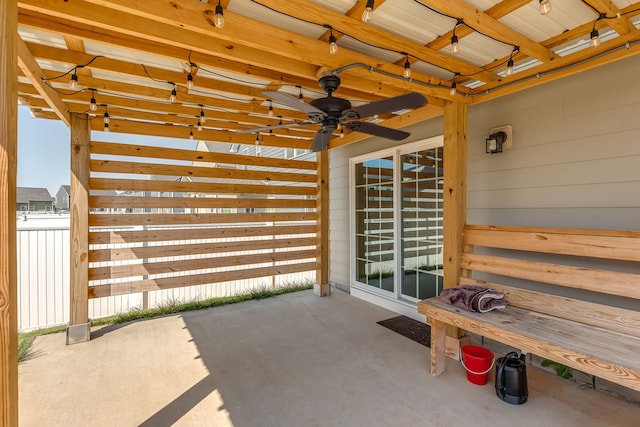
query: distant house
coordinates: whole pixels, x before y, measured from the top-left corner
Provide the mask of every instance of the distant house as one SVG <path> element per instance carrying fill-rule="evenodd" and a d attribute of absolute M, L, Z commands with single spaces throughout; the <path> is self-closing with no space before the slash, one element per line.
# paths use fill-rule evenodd
<path fill-rule="evenodd" d="M 70 206 L 70 185 L 61 185 L 56 195 L 56 208 L 63 210 L 68 210 Z"/>
<path fill-rule="evenodd" d="M 46 188 L 17 187 L 17 192 L 16 209 L 19 211 L 30 211 L 34 212 L 41 211 L 53 211 L 55 199 L 50 194 Z"/>

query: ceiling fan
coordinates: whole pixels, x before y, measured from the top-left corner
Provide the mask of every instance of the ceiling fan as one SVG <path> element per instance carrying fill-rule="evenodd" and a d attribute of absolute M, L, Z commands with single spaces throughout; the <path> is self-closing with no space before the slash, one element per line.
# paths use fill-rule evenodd
<path fill-rule="evenodd" d="M 316 134 L 311 146 L 311 151 L 317 152 L 326 149 L 332 134 L 340 125 L 347 129 L 398 141 L 407 138 L 410 133 L 378 125 L 361 119 L 404 109 L 421 107 L 427 102 L 424 96 L 418 93 L 414 92 L 374 102 L 353 108 L 348 100 L 332 96 L 341 83 L 340 78 L 335 74 L 327 74 L 319 78 L 319 86 L 327 93 L 326 97 L 312 100 L 310 103 L 306 103 L 286 93 L 277 91 L 264 91 L 263 94 L 276 101 L 307 114 L 310 121 L 290 123 L 244 130 L 240 133 L 255 133 L 280 128 L 298 127 L 307 125 L 320 124 L 321 128 Z"/>

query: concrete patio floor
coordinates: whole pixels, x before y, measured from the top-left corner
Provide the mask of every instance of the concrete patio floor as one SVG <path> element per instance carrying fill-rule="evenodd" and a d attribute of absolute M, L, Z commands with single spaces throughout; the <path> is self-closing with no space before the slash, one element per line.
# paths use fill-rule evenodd
<path fill-rule="evenodd" d="M 446 373 L 435 378 L 428 375 L 428 349 L 375 323 L 396 314 L 336 291 L 328 298 L 317 298 L 309 291 L 94 330 L 90 342 L 66 347 L 64 333 L 37 338 L 33 357 L 19 366 L 20 426 L 281 426 L 583 426 L 638 426 L 640 406 L 588 389 L 535 368 L 528 368 L 529 402 L 520 406 L 508 405 L 497 398 L 491 382 L 482 387 L 467 382 L 463 368 L 451 360 Z"/>

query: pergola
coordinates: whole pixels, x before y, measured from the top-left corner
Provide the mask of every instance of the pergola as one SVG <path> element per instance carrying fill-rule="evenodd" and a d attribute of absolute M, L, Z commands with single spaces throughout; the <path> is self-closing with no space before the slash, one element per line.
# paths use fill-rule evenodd
<path fill-rule="evenodd" d="M 88 298 L 220 282 L 235 277 L 248 278 L 316 270 L 316 294 L 329 295 L 329 150 L 299 158 L 259 155 L 259 150 L 308 151 L 318 126 L 267 127 L 307 121 L 307 115 L 276 103 L 262 92 L 268 90 L 285 92 L 306 101 L 324 96 L 318 87 L 318 77 L 327 73 L 340 76 L 341 85 L 336 94 L 358 105 L 416 91 L 428 100 L 427 106 L 376 116 L 374 122 L 397 129 L 443 115 L 445 160 L 444 229 L 445 288 L 457 283 L 465 210 L 467 107 L 638 54 L 640 4 L 629 0 L 466 0 L 288 1 L 284 0 L 164 1 L 98 0 L 0 0 L 0 121 L 0 318 L 0 396 L 2 425 L 17 425 L 16 180 L 17 104 L 28 106 L 35 117 L 64 121 L 71 131 L 72 299 L 69 343 L 89 339 Z M 198 272 L 205 267 L 196 260 L 181 262 L 177 277 L 134 279 L 144 275 L 176 273 L 174 266 L 146 261 L 155 249 L 146 247 L 117 252 L 112 245 L 164 242 L 172 255 L 223 253 L 257 246 L 271 253 L 258 260 L 228 254 L 206 268 L 236 266 L 232 271 Z M 91 132 L 105 131 L 226 143 L 230 149 L 208 152 L 96 141 Z M 327 149 L 331 150 L 369 138 L 366 133 L 338 129 Z M 99 227 L 165 226 L 183 224 L 184 230 L 105 231 Z M 217 246 L 205 243 L 188 253 L 180 241 L 201 238 L 229 238 Z M 96 195 L 95 190 L 115 190 L 152 195 L 122 198 Z M 136 268 L 89 264 L 133 259 L 146 260 Z M 129 215 L 89 212 L 102 209 L 141 209 L 141 214 Z M 243 223 L 231 233 L 208 226 Z M 183 193 L 221 195 L 228 197 L 184 197 Z M 144 177 L 196 177 L 196 181 Z M 249 237 L 259 238 L 258 243 L 231 240 Z M 260 261 L 272 263 L 262 267 L 247 267 Z M 336 41 L 338 49 L 330 55 L 330 43 Z M 164 193 L 181 193 L 182 197 L 165 197 Z M 237 153 L 238 145 L 247 148 L 245 155 Z"/>

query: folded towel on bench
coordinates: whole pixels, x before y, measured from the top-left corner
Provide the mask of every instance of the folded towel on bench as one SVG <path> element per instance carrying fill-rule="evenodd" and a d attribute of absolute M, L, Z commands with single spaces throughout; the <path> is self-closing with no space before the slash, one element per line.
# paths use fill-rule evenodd
<path fill-rule="evenodd" d="M 483 313 L 497 309 L 502 309 L 506 307 L 507 303 L 504 299 L 504 294 L 500 293 L 493 289 L 481 286 L 465 285 L 460 285 L 456 287 L 443 290 L 439 297 L 444 301 L 455 306 L 462 308 L 468 311 Z"/>

